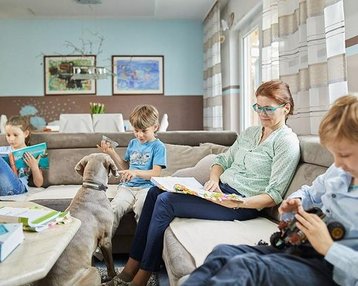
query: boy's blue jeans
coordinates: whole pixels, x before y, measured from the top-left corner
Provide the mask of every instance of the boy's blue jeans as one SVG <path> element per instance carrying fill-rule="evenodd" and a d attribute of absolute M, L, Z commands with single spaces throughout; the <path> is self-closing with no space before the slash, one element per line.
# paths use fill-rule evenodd
<path fill-rule="evenodd" d="M 27 192 L 26 187 L 21 181 L 13 172 L 10 167 L 3 159 L 4 158 L 0 158 L 0 196 L 4 196 L 20 194 Z"/>
<path fill-rule="evenodd" d="M 332 278 L 333 266 L 324 260 L 322 256 L 318 255 L 310 255 L 301 257 L 278 250 L 270 246 L 224 245 L 217 245 L 212 252 L 207 257 L 203 265 L 196 269 L 182 285 L 187 286 L 221 285 L 270 286 L 282 285 L 289 286 L 300 286 L 304 285 L 311 286 L 326 286 L 337 285 Z"/>
<path fill-rule="evenodd" d="M 161 257 L 162 257 L 164 231 L 175 217 L 205 219 L 229 221 L 236 220 L 245 220 L 254 218 L 258 216 L 258 211 L 255 209 L 233 209 L 224 207 L 195 196 L 181 194 L 168 192 L 163 191 L 156 187 L 152 187 L 149 191 L 147 195 L 137 227 L 130 254 L 130 257 L 140 262 L 140 268 L 147 271 L 156 272 L 160 270 Z M 231 193 L 236 191 L 227 186 L 221 184 L 220 187 L 224 193 Z"/>

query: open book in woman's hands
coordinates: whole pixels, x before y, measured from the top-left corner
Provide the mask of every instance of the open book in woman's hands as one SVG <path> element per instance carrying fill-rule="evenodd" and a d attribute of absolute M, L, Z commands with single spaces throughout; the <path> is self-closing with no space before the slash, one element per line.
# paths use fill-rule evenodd
<path fill-rule="evenodd" d="M 159 188 L 166 191 L 197 196 L 202 198 L 229 208 L 238 208 L 243 199 L 239 195 L 233 194 L 226 194 L 218 192 L 214 192 L 206 191 L 202 185 L 193 177 L 152 177 L 151 181 Z"/>

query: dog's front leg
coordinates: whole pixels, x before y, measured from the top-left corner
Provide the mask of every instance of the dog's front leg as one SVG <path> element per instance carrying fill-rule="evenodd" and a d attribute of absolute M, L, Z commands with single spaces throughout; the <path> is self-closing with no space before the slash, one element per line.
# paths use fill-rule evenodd
<path fill-rule="evenodd" d="M 112 253 L 112 247 L 111 238 L 109 237 L 104 237 L 100 243 L 100 248 L 102 252 L 104 260 L 106 264 L 108 276 L 112 278 L 117 275 L 115 271 Z"/>

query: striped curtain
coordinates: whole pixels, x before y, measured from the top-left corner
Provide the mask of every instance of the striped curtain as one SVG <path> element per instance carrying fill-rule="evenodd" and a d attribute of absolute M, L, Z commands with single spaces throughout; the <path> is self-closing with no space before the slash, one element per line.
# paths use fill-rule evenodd
<path fill-rule="evenodd" d="M 343 4 L 343 0 L 263 0 L 263 67 L 263 80 L 275 79 L 279 78 L 289 84 L 295 101 L 295 112 L 289 121 L 290 126 L 299 134 L 317 134 L 320 121 L 334 100 L 348 92 L 345 52 L 345 28 Z"/>
<path fill-rule="evenodd" d="M 221 64 L 220 33 L 220 11 L 218 1 L 211 10 L 204 21 L 204 79 L 203 116 L 204 130 L 223 130 L 223 110 L 222 87 Z"/>

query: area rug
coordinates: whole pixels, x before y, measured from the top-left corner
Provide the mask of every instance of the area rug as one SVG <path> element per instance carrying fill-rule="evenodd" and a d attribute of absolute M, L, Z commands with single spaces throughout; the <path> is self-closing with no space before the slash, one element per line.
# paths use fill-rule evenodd
<path fill-rule="evenodd" d="M 106 266 L 96 266 L 96 267 L 100 273 L 101 277 L 101 282 L 103 283 L 111 280 L 109 276 L 107 275 L 107 271 Z M 152 274 L 152 275 L 147 284 L 147 286 L 159 286 L 159 279 L 157 274 Z M 115 267 L 115 270 L 117 274 L 121 272 L 123 268 L 124 267 Z"/>

